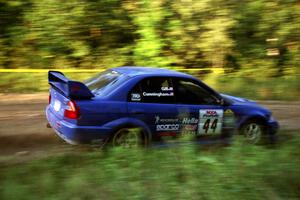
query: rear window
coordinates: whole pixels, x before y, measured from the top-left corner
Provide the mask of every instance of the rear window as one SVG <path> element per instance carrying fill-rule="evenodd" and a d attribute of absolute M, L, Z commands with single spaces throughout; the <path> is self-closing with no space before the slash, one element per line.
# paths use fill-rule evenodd
<path fill-rule="evenodd" d="M 107 95 L 111 91 L 123 82 L 124 80 L 125 75 L 122 74 L 118 72 L 112 70 L 108 70 L 100 73 L 84 82 L 85 84 L 90 90 L 93 94 L 98 96 L 103 95 L 103 96 Z"/>

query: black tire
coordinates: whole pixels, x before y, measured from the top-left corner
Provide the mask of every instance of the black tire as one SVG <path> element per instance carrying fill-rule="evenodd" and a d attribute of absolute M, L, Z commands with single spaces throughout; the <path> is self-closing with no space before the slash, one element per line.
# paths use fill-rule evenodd
<path fill-rule="evenodd" d="M 121 128 L 117 130 L 111 139 L 110 142 L 113 147 L 133 148 L 141 147 L 145 147 L 147 144 L 147 138 L 141 128 L 129 128 L 125 127 L 127 128 Z"/>
<path fill-rule="evenodd" d="M 243 124 L 239 132 L 244 138 L 243 138 L 246 143 L 253 144 L 261 144 L 264 142 L 267 135 L 266 134 L 267 132 L 264 123 L 258 120 L 252 119 L 254 120 L 250 120 Z"/>

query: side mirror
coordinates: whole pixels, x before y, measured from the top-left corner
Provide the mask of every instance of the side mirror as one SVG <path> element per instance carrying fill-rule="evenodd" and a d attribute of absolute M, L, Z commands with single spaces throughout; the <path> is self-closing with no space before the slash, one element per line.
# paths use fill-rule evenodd
<path fill-rule="evenodd" d="M 223 98 L 220 100 L 220 105 L 224 106 L 225 104 L 225 102 Z"/>
<path fill-rule="evenodd" d="M 224 104 L 224 99 L 220 98 L 217 98 L 216 101 L 217 104 L 223 106 Z"/>
<path fill-rule="evenodd" d="M 217 104 L 223 106 L 228 106 L 231 104 L 227 101 L 225 100 L 227 99 L 222 98 L 218 98 L 217 100 Z"/>
<path fill-rule="evenodd" d="M 219 99 L 219 104 L 222 106 L 230 106 L 231 104 L 229 101 L 223 98 Z"/>
<path fill-rule="evenodd" d="M 222 106 L 226 105 L 225 104 L 225 102 L 223 98 L 222 98 L 218 100 L 218 103 Z"/>

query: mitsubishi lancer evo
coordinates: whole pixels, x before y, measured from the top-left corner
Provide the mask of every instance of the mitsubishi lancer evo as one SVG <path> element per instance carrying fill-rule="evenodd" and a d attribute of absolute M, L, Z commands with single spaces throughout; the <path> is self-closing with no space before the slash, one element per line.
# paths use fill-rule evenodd
<path fill-rule="evenodd" d="M 56 71 L 48 71 L 48 80 L 50 85 L 49 104 L 46 109 L 46 115 L 50 126 L 62 139 L 71 144 L 88 143 L 108 143 L 114 146 L 122 146 L 126 147 L 147 145 L 153 141 L 160 140 L 165 137 L 178 137 L 187 133 L 201 139 L 201 136 L 212 137 L 232 137 L 236 134 L 241 134 L 247 142 L 255 144 L 265 140 L 269 141 L 274 138 L 279 126 L 277 121 L 272 116 L 272 112 L 253 101 L 242 98 L 218 93 L 195 77 L 184 73 L 165 69 L 142 67 L 118 67 L 100 73 L 85 82 L 81 82 L 68 79 L 63 73 Z"/>

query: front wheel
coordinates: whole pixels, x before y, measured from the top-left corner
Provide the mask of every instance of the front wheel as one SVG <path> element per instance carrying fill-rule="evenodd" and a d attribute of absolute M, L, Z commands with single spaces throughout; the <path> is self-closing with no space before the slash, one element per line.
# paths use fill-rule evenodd
<path fill-rule="evenodd" d="M 265 131 L 264 130 L 264 126 L 260 123 L 256 121 L 250 121 L 243 125 L 240 131 L 241 135 L 243 135 L 246 142 L 252 144 L 258 144 L 262 142 L 262 139 Z"/>

